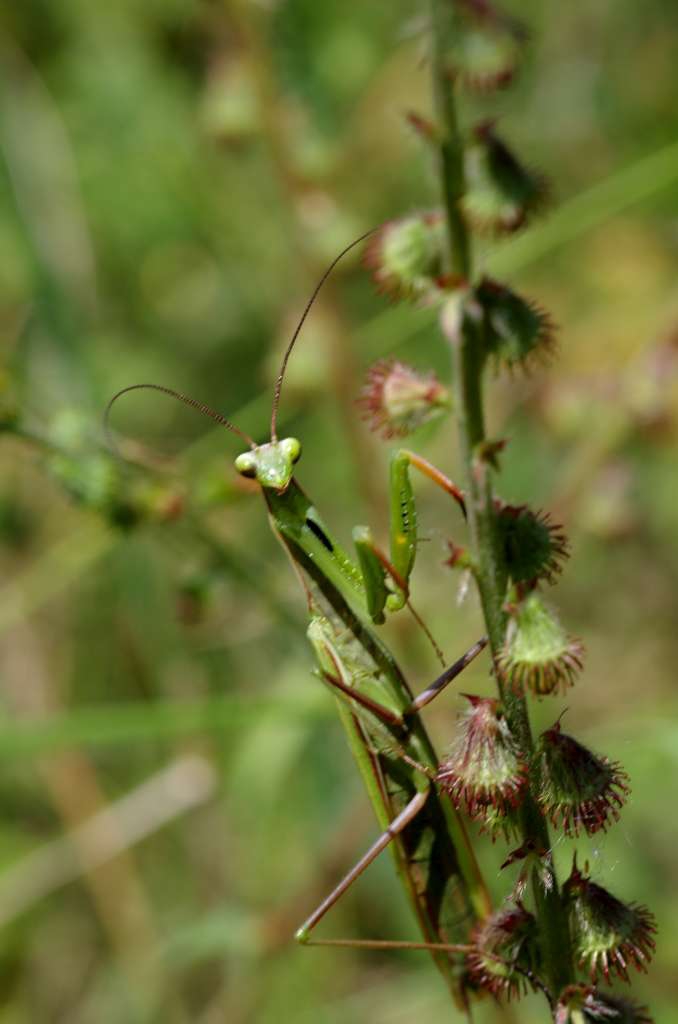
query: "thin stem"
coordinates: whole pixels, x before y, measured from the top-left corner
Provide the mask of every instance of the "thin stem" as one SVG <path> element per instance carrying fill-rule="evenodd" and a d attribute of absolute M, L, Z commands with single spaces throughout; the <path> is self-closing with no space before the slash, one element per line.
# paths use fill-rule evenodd
<path fill-rule="evenodd" d="M 475 456 L 485 437 L 483 390 L 484 360 L 475 323 L 466 317 L 453 347 L 456 396 L 456 413 L 467 492 L 467 512 L 470 535 L 477 566 L 476 578 L 492 654 L 496 657 L 504 642 L 506 618 L 503 606 L 507 583 L 507 569 L 497 539 L 490 468 Z M 457 118 L 454 83 L 446 64 L 448 45 L 453 36 L 458 15 L 454 0 L 431 0 L 433 31 L 433 87 L 439 134 L 439 163 L 442 196 L 449 240 L 448 270 L 470 281 L 473 271 L 471 245 L 460 204 L 464 192 L 463 143 Z M 544 980 L 552 992 L 557 993 L 574 981 L 571 944 L 566 914 L 557 885 L 549 893 L 534 879 L 534 898 L 540 936 Z M 526 755 L 531 755 L 533 743 L 525 697 L 506 689 L 497 680 L 510 726 Z M 524 841 L 532 841 L 538 849 L 551 850 L 551 843 L 547 825 L 533 794 L 529 794 L 521 807 L 520 824 Z"/>
<path fill-rule="evenodd" d="M 464 192 L 463 145 L 459 131 L 453 85 L 446 60 L 447 42 L 453 36 L 457 14 L 453 3 L 436 0 L 432 0 L 433 52 L 433 82 L 434 100 L 439 120 L 440 141 L 439 146 L 439 169 L 450 239 L 449 270 L 464 277 L 469 277 L 471 266 L 470 240 L 459 204 Z"/>

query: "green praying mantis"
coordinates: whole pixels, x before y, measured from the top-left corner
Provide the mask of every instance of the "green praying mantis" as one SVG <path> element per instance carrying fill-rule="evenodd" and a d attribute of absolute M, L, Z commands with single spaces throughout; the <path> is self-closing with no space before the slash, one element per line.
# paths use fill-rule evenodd
<path fill-rule="evenodd" d="M 372 233 L 368 232 L 351 243 L 334 259 L 316 285 L 285 352 L 273 395 L 270 441 L 258 445 L 220 413 L 162 384 L 135 384 L 121 390 L 110 400 L 105 415 L 106 424 L 114 402 L 123 394 L 142 387 L 161 391 L 200 411 L 242 438 L 249 448 L 235 459 L 235 468 L 243 476 L 257 480 L 266 504 L 271 526 L 285 548 L 305 589 L 310 619 L 308 636 L 315 652 L 319 676 L 335 696 L 341 721 L 383 833 L 297 931 L 294 938 L 304 944 L 429 950 L 459 1005 L 467 1004 L 464 956 L 473 924 L 490 914 L 490 901 L 460 816 L 441 790 L 437 780 L 438 760 L 419 714 L 487 646 L 486 637 L 479 640 L 415 698 L 393 656 L 371 626 L 384 622 L 385 614 L 410 606 L 409 586 L 417 548 L 416 508 L 409 470 L 418 469 L 446 491 L 465 514 L 464 497 L 454 483 L 424 459 L 405 448 L 393 452 L 390 468 L 390 550 L 388 558 L 376 545 L 367 526 L 353 530 L 357 559 L 353 561 L 334 537 L 293 473 L 301 455 L 301 442 L 294 437 L 278 438 L 277 415 L 288 361 L 309 312 L 325 280 L 342 257 Z M 422 933 L 423 941 L 320 939 L 312 935 L 317 924 L 378 855 L 388 846 L 394 856 L 396 868 Z"/>

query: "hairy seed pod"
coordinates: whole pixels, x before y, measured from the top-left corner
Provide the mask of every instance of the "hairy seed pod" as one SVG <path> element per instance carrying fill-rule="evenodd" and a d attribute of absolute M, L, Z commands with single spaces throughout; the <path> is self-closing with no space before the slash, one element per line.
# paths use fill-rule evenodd
<path fill-rule="evenodd" d="M 518 693 L 528 688 L 538 696 L 562 692 L 572 685 L 582 666 L 583 646 L 579 640 L 568 635 L 564 630 L 556 617 L 545 605 L 537 593 L 533 592 L 513 610 L 507 631 L 507 638 L 497 658 L 498 667 L 502 676 L 511 683 Z"/>
<path fill-rule="evenodd" d="M 500 541 L 510 576 L 514 583 L 531 585 L 541 579 L 554 584 L 556 576 L 562 571 L 563 562 L 569 557 L 569 545 L 560 525 L 554 523 L 548 514 L 542 511 L 535 512 L 525 505 L 513 506 L 496 500 L 497 522 Z"/>
<path fill-rule="evenodd" d="M 618 762 L 594 754 L 572 737 L 562 732 L 560 723 L 556 722 L 554 726 L 542 734 L 536 746 L 531 766 L 538 792 L 538 800 L 545 814 L 556 827 L 562 827 L 568 836 L 577 836 L 582 831 L 590 835 L 606 830 L 611 824 L 619 819 L 619 810 L 625 802 L 629 792 L 628 777 Z"/>
<path fill-rule="evenodd" d="M 510 369 L 518 365 L 525 371 L 540 361 L 545 363 L 553 353 L 555 346 L 555 325 L 549 314 L 536 303 L 517 294 L 507 287 L 485 276 L 474 290 L 475 298 L 483 312 L 483 341 L 488 355 L 492 357 L 498 365 L 505 365 Z"/>
<path fill-rule="evenodd" d="M 451 398 L 449 391 L 440 382 L 434 372 L 422 373 L 405 363 L 393 360 L 381 360 L 369 369 L 366 382 L 356 403 L 361 410 L 363 419 L 369 423 L 370 428 L 385 438 L 404 437 L 450 408 Z"/>
<path fill-rule="evenodd" d="M 507 15 L 487 0 L 460 0 L 458 5 L 460 17 L 447 57 L 450 70 L 468 91 L 486 93 L 508 86 L 514 78 L 521 59 L 527 33 L 521 23 Z"/>
<path fill-rule="evenodd" d="M 601 886 L 593 882 L 578 870 L 575 860 L 571 874 L 562 890 L 569 913 L 574 945 L 580 966 L 590 972 L 591 979 L 594 983 L 600 974 L 609 982 L 612 973 L 625 980 L 629 980 L 628 969 L 630 965 L 644 972 L 654 950 L 655 918 L 647 908 L 639 904 L 622 902 Z"/>
<path fill-rule="evenodd" d="M 494 234 L 502 234 L 515 232 L 525 225 L 531 217 L 545 205 L 547 194 L 546 182 L 543 176 L 530 170 L 522 165 L 496 133 L 492 122 L 484 122 L 475 128 L 475 140 L 465 150 L 465 170 L 467 189 L 462 201 L 462 207 L 471 224 L 479 231 Z"/>
<path fill-rule="evenodd" d="M 519 904 L 496 912 L 475 927 L 470 940 L 474 948 L 467 957 L 470 978 L 477 985 L 495 996 L 510 999 L 521 995 L 527 990 L 527 977 L 535 966 L 535 949 L 536 923 L 535 918 Z"/>
<path fill-rule="evenodd" d="M 440 296 L 439 283 L 443 274 L 445 238 L 444 221 L 440 210 L 411 215 L 386 222 L 371 238 L 365 249 L 364 264 L 371 271 L 378 289 L 396 300 L 433 301 Z"/>
<path fill-rule="evenodd" d="M 584 985 L 570 985 L 562 992 L 554 1011 L 554 1024 L 654 1024 L 647 1008 L 627 999 L 603 993 L 593 987 Z"/>
<path fill-rule="evenodd" d="M 499 701 L 495 699 L 464 695 L 470 705 L 461 720 L 461 732 L 454 746 L 438 768 L 437 780 L 459 809 L 463 806 L 471 818 L 484 820 L 494 828 L 516 807 L 522 802 L 527 780 L 527 774 L 525 758 L 511 732 Z"/>

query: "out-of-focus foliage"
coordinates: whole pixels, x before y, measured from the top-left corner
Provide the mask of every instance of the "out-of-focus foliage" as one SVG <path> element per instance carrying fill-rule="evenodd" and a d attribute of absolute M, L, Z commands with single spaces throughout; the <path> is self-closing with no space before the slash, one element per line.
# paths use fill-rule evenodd
<path fill-rule="evenodd" d="M 146 3 L 24 0 L 0 11 L 0 284 L 2 423 L 19 420 L 24 437 L 4 436 L 0 458 L 1 664 L 0 968 L 3 1020 L 14 1022 L 388 1022 L 450 1019 L 445 991 L 426 956 L 301 950 L 289 942 L 293 929 L 376 834 L 328 697 L 312 677 L 303 632 L 304 602 L 286 559 L 270 535 L 261 500 L 231 469 L 238 440 L 152 391 L 125 395 L 112 415 L 129 467 L 108 456 L 101 425 L 102 407 L 117 388 L 143 380 L 173 386 L 215 406 L 256 437 L 266 437 L 273 377 L 281 348 L 319 272 L 342 245 L 375 223 L 436 202 L 426 153 L 404 121 L 405 112 L 429 110 L 425 5 L 302 0 L 150 0 Z M 567 728 L 626 767 L 634 790 L 619 827 L 588 842 L 593 878 L 657 910 L 658 959 L 634 991 L 663 1024 L 678 1021 L 678 879 L 674 781 L 678 767 L 678 518 L 676 454 L 678 435 L 678 147 L 675 109 L 678 9 L 672 0 L 552 4 L 513 1 L 509 6 L 533 27 L 532 58 L 515 91 L 492 107 L 528 160 L 554 178 L 554 211 L 527 234 L 487 253 L 487 266 L 548 308 L 563 330 L 559 359 L 547 370 L 492 382 L 491 431 L 511 439 L 502 457 L 504 499 L 541 502 L 566 524 L 574 550 L 557 597 L 564 622 L 588 646 L 587 669 L 568 701 Z M 349 258 L 316 306 L 291 365 L 280 415 L 305 444 L 299 478 L 343 537 L 361 520 L 385 534 L 387 447 L 368 435 L 354 406 L 364 366 L 388 352 L 449 379 L 448 360 L 430 315 L 387 307 Z M 413 583 L 416 602 L 451 659 L 477 634 L 478 610 L 455 602 L 454 577 L 441 567 L 456 520 L 443 499 L 420 486 L 423 547 Z M 406 938 L 415 933 L 386 857 L 327 920 L 326 934 Z M 418 689 L 436 670 L 420 635 L 402 618 L 386 627 Z M 455 441 L 438 421 L 414 439 L 423 454 L 455 474 Z M 452 693 L 428 716 L 442 748 L 452 731 L 457 701 Z M 551 725 L 563 703 L 552 698 L 540 704 L 538 725 Z M 483 858 L 491 883 L 498 881 L 498 854 L 483 840 Z M 543 1003 L 527 1001 L 518 1013 L 526 1024 L 543 1020 Z M 570 855 L 564 843 L 555 852 L 563 871 Z"/>

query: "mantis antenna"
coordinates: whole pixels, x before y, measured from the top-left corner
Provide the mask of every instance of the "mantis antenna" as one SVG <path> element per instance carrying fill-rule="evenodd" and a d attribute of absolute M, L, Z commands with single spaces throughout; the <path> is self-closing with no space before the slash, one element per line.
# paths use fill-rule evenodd
<path fill-rule="evenodd" d="M 301 330 L 321 288 L 339 261 L 352 249 L 376 231 L 376 228 L 372 228 L 346 246 L 334 259 L 323 273 L 315 287 L 304 309 L 283 356 L 279 373 L 275 385 L 271 419 L 271 438 L 273 442 L 277 441 L 277 415 L 280 402 L 281 391 L 288 361 Z"/>
<path fill-rule="evenodd" d="M 109 424 L 111 410 L 113 405 L 123 395 L 136 389 L 149 389 L 158 391 L 170 396 L 207 416 L 243 439 L 252 449 L 256 448 L 255 441 L 222 415 L 209 406 L 173 389 L 162 385 L 147 383 L 141 383 L 125 387 L 112 396 L 106 407 L 103 419 L 104 432 L 110 447 L 115 448 Z M 271 441 L 277 441 L 277 415 L 280 402 L 281 391 L 288 361 L 301 330 L 321 288 L 339 261 L 353 248 L 372 234 L 378 229 L 372 228 L 347 245 L 333 260 L 324 272 L 315 287 L 304 309 L 283 356 L 279 373 L 275 385 L 271 419 Z"/>
<path fill-rule="evenodd" d="M 139 389 L 150 389 L 159 391 L 170 396 L 207 416 L 220 425 L 225 427 L 243 439 L 253 450 L 256 446 L 254 441 L 245 433 L 223 416 L 207 405 L 173 389 L 162 385 L 146 383 L 141 383 L 128 386 L 117 392 L 109 401 L 104 412 L 103 423 L 105 435 L 111 447 L 115 448 L 109 426 L 110 415 L 113 404 L 123 395 L 131 391 Z"/>

